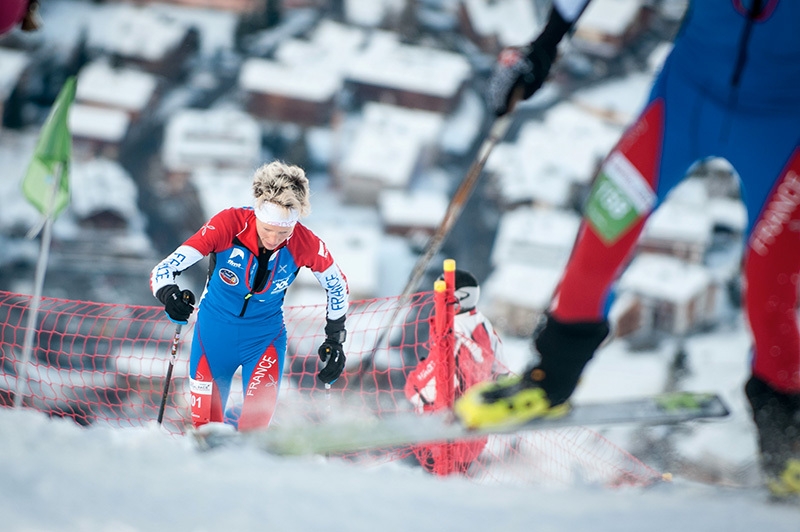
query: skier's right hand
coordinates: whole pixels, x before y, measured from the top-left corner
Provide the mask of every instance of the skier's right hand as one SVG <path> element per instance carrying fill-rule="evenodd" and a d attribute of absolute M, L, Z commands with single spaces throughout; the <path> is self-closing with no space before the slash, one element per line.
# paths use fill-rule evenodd
<path fill-rule="evenodd" d="M 165 311 L 171 321 L 180 324 L 187 324 L 189 317 L 194 309 L 195 297 L 193 293 L 188 289 L 181 291 L 177 284 L 170 284 L 159 289 L 156 296 L 165 306 Z"/>
<path fill-rule="evenodd" d="M 487 103 L 496 116 L 501 116 L 513 110 L 514 105 L 518 99 L 526 99 L 533 95 L 542 85 L 547 77 L 556 55 L 556 48 L 535 42 L 523 47 L 507 47 L 501 51 L 495 64 L 488 84 Z"/>

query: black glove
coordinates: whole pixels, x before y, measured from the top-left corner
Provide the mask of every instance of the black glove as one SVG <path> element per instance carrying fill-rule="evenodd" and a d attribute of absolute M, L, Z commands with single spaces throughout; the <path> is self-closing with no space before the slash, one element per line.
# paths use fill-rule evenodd
<path fill-rule="evenodd" d="M 556 57 L 558 44 L 572 25 L 562 18 L 557 9 L 553 8 L 548 23 L 538 38 L 527 46 L 521 47 L 509 47 L 502 50 L 494 67 L 489 81 L 487 99 L 490 108 L 498 117 L 510 111 L 518 98 L 527 99 L 539 89 L 546 79 Z"/>
<path fill-rule="evenodd" d="M 317 376 L 320 381 L 326 384 L 331 384 L 337 380 L 341 374 L 345 366 L 346 358 L 343 349 L 343 344 L 346 338 L 345 321 L 345 317 L 343 316 L 336 320 L 328 320 L 325 328 L 326 338 L 318 350 L 318 354 L 324 365 Z"/>
<path fill-rule="evenodd" d="M 163 287 L 157 291 L 156 296 L 165 306 L 165 311 L 171 321 L 181 324 L 188 324 L 188 319 L 194 309 L 195 297 L 193 293 L 188 289 L 181 291 L 179 287 L 175 284 L 171 284 Z"/>

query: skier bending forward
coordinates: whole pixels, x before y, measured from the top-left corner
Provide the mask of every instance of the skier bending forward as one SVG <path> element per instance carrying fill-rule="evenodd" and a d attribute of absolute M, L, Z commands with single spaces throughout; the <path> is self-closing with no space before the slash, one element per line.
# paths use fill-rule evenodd
<path fill-rule="evenodd" d="M 584 368 L 609 332 L 607 317 L 611 285 L 629 259 L 648 216 L 699 159 L 721 156 L 733 165 L 740 178 L 742 197 L 748 213 L 747 243 L 743 264 L 745 308 L 753 338 L 751 375 L 745 387 L 759 435 L 762 467 L 773 493 L 800 495 L 800 334 L 796 315 L 800 266 L 800 66 L 800 2 L 789 0 L 701 0 L 690 4 L 672 50 L 652 88 L 648 103 L 604 162 L 588 203 L 576 244 L 544 319 L 534 334 L 534 345 L 541 358 L 512 383 L 477 385 L 455 404 L 457 413 L 469 426 L 521 422 L 527 419 L 564 412 Z M 498 116 L 508 112 L 510 96 L 519 86 L 527 98 L 541 86 L 555 57 L 557 45 L 587 5 L 589 0 L 555 0 L 548 23 L 540 36 L 526 47 L 503 50 L 490 80 L 488 100 Z"/>
<path fill-rule="evenodd" d="M 301 168 L 276 161 L 262 166 L 255 173 L 253 183 L 254 207 L 230 208 L 216 214 L 192 236 L 153 269 L 150 280 L 151 291 L 165 306 L 165 311 L 173 322 L 186 323 L 193 309 L 194 295 L 188 290 L 181 290 L 176 283 L 175 276 L 210 254 L 209 276 L 200 304 L 193 335 L 190 359 L 190 379 L 192 422 L 196 428 L 210 422 L 222 422 L 233 375 L 241 365 L 244 397 L 238 421 L 239 431 L 268 427 L 274 412 L 283 369 L 287 338 L 283 315 L 283 303 L 286 290 L 302 267 L 310 268 L 327 293 L 325 339 L 318 352 L 324 366 L 317 376 L 323 383 L 332 383 L 340 376 L 345 364 L 343 345 L 346 336 L 345 321 L 349 303 L 349 290 L 346 279 L 321 240 L 298 220 L 310 211 L 308 179 Z"/>

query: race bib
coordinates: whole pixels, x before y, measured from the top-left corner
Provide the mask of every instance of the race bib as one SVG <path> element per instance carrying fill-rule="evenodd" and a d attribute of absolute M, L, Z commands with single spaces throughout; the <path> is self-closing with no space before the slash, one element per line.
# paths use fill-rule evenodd
<path fill-rule="evenodd" d="M 643 215 L 649 212 L 655 202 L 655 195 L 642 175 L 625 156 L 618 152 L 613 152 L 603 166 L 590 194 L 585 213 L 588 221 L 604 241 L 608 244 L 614 243 Z"/>
<path fill-rule="evenodd" d="M 195 427 L 209 422 L 211 417 L 211 405 L 213 386 L 213 382 L 209 381 L 200 381 L 190 378 L 191 409 L 192 421 Z"/>

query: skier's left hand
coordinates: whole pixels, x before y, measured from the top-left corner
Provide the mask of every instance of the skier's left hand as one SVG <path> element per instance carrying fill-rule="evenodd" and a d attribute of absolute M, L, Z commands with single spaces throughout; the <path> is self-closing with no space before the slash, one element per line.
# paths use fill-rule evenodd
<path fill-rule="evenodd" d="M 341 374 L 345 366 L 346 358 L 343 349 L 343 344 L 346 338 L 345 321 L 345 317 L 334 320 L 328 320 L 325 328 L 326 338 L 318 350 L 318 354 L 321 360 L 324 365 L 318 374 L 318 379 L 325 384 L 331 384 L 337 380 Z"/>
<path fill-rule="evenodd" d="M 500 116 L 513 110 L 514 105 L 518 99 L 526 99 L 535 93 L 541 86 L 547 77 L 556 52 L 551 56 L 548 50 L 534 42 L 527 47 L 508 47 L 502 50 L 493 69 L 489 82 L 487 94 L 487 103 L 496 116 Z"/>
<path fill-rule="evenodd" d="M 342 344 L 327 338 L 320 347 L 318 351 L 319 356 L 324 365 L 318 374 L 318 379 L 325 384 L 331 384 L 337 380 L 341 374 L 345 366 L 346 358 L 344 353 Z"/>

